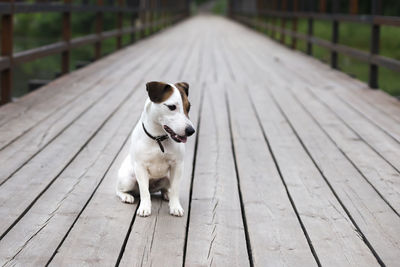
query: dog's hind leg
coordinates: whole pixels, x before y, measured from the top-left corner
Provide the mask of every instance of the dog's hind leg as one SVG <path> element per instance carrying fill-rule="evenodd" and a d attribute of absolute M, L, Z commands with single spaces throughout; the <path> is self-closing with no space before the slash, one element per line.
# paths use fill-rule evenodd
<path fill-rule="evenodd" d="M 116 189 L 116 195 L 120 198 L 122 202 L 127 203 L 133 203 L 134 201 L 134 196 L 130 194 L 129 193 L 129 192 L 133 192 L 137 187 L 137 183 L 133 169 L 130 157 L 130 155 L 128 155 L 122 163 L 118 173 L 118 179 Z"/>

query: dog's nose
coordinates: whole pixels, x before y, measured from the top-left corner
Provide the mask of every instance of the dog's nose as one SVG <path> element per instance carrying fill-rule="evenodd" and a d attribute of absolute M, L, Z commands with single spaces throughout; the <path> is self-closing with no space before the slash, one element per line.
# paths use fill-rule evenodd
<path fill-rule="evenodd" d="M 188 136 L 190 136 L 194 134 L 195 132 L 194 128 L 190 126 L 187 126 L 185 129 L 185 134 Z"/>

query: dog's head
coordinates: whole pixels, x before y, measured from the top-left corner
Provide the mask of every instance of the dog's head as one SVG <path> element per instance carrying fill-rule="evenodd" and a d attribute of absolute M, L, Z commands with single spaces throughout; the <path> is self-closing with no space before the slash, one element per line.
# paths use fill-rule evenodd
<path fill-rule="evenodd" d="M 161 82 L 153 82 L 146 83 L 146 88 L 150 99 L 153 104 L 151 113 L 152 111 L 153 120 L 161 125 L 166 132 L 174 141 L 186 143 L 187 137 L 192 135 L 195 131 L 194 127 L 189 118 L 190 104 L 188 99 L 189 85 L 184 82 L 173 84 L 169 84 Z"/>

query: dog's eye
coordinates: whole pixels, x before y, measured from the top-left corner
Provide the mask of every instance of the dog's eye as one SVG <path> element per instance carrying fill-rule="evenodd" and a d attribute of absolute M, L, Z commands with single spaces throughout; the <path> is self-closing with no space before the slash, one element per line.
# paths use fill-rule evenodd
<path fill-rule="evenodd" d="M 176 109 L 176 105 L 167 105 L 168 108 L 172 111 Z"/>

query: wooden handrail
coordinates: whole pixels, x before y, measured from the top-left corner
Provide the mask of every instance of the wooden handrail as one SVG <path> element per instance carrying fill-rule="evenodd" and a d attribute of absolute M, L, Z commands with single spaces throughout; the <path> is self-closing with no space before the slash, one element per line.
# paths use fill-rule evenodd
<path fill-rule="evenodd" d="M 56 54 L 61 54 L 61 73 L 64 74 L 68 73 L 70 68 L 70 51 L 81 46 L 92 44 L 95 50 L 95 59 L 99 59 L 102 53 L 101 49 L 102 41 L 111 38 L 116 38 L 116 50 L 122 48 L 122 37 L 125 35 L 131 35 L 130 42 L 132 43 L 136 41 L 136 33 L 140 32 L 140 38 L 145 37 L 145 32 L 149 29 L 151 34 L 157 30 L 184 18 L 188 15 L 188 6 L 189 2 L 186 0 L 176 0 L 152 1 L 152 5 L 148 6 L 139 6 L 146 1 L 135 0 L 131 2 L 133 5 L 127 6 L 124 0 L 118 0 L 115 6 L 109 6 L 103 5 L 103 0 L 98 0 L 97 5 L 80 5 L 72 4 L 72 0 L 64 0 L 61 4 L 47 3 L 32 3 L 14 2 L 14 0 L 0 0 L 1 32 L 1 51 L 0 62 L 1 84 L 1 94 L 0 105 L 11 101 L 12 91 L 12 70 L 14 66 L 35 60 L 44 57 Z M 15 53 L 13 53 L 13 18 L 14 14 L 28 13 L 47 13 L 45 12 L 62 13 L 62 41 Z M 71 14 L 78 12 L 92 12 L 96 13 L 95 26 L 95 33 L 80 37 L 71 39 Z M 103 31 L 103 14 L 107 12 L 115 13 L 117 24 L 116 30 Z M 131 25 L 123 28 L 123 17 L 131 17 Z M 142 19 L 142 24 L 138 27 L 135 23 L 136 18 Z M 146 11 L 157 14 L 150 17 L 146 17 Z M 170 21 L 166 23 L 165 14 L 169 14 Z M 158 14 L 164 14 L 160 17 Z"/>
<path fill-rule="evenodd" d="M 317 45 L 330 50 L 331 55 L 330 60 L 330 64 L 332 68 L 338 68 L 338 52 L 365 62 L 369 64 L 369 81 L 368 83 L 371 88 L 378 88 L 378 67 L 384 67 L 396 72 L 400 72 L 400 60 L 395 59 L 379 55 L 380 37 L 380 29 L 381 25 L 399 27 L 400 25 L 400 17 L 386 16 L 381 16 L 381 0 L 371 0 L 371 14 L 365 15 L 357 15 L 358 9 L 358 1 L 354 0 L 350 1 L 349 10 L 350 14 L 344 14 L 338 13 L 338 0 L 331 0 L 331 13 L 325 13 L 327 8 L 325 0 L 319 0 L 320 13 L 312 10 L 313 6 L 303 7 L 299 12 L 297 0 L 291 0 L 291 6 L 290 10 L 285 8 L 278 10 L 276 0 L 267 1 L 271 5 L 266 5 L 258 4 L 256 9 L 244 9 L 243 0 L 231 0 L 229 13 L 233 19 L 236 19 L 251 27 L 256 28 L 269 29 L 272 33 L 272 38 L 274 38 L 274 33 L 278 31 L 281 35 L 280 42 L 283 43 L 286 35 L 292 38 L 291 48 L 296 49 L 296 39 L 304 40 L 307 45 L 307 54 L 312 55 L 312 45 Z M 369 24 L 371 28 L 370 51 L 368 52 L 344 45 L 339 44 L 339 24 L 342 22 L 351 22 Z M 314 20 L 324 20 L 332 22 L 332 30 L 331 41 L 324 40 L 313 36 L 313 28 Z M 307 34 L 297 33 L 297 19 L 307 19 Z M 292 20 L 292 30 L 285 28 L 285 21 L 289 19 Z M 271 18 L 272 23 L 267 23 L 254 18 Z M 281 20 L 280 27 L 274 20 Z M 280 2 L 286 5 L 286 0 Z M 271 8 L 258 8 L 261 6 Z"/>

